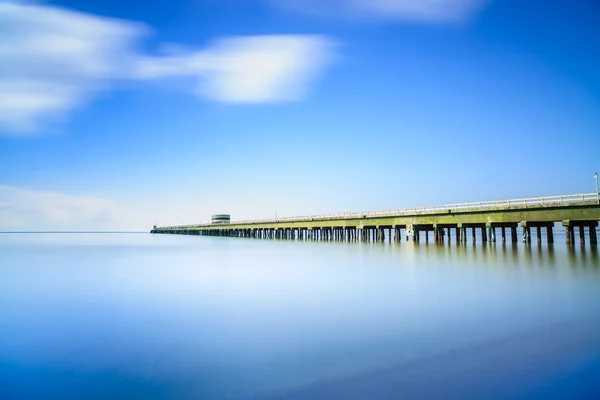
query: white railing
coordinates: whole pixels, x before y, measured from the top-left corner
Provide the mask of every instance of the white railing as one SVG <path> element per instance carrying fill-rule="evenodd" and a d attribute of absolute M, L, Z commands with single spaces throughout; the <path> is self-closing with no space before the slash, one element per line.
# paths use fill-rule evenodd
<path fill-rule="evenodd" d="M 500 210 L 504 209 L 525 208 L 552 206 L 563 206 L 576 205 L 584 202 L 597 201 L 597 193 L 587 193 L 585 194 L 572 194 L 568 195 L 513 199 L 451 204 L 436 206 L 413 207 L 407 208 L 331 214 L 325 214 L 308 216 L 275 218 L 256 220 L 232 221 L 230 225 L 249 224 L 256 224 L 290 222 L 298 222 L 355 218 L 367 218 L 412 215 L 445 213 L 450 212 L 475 212 L 490 209 L 496 209 Z M 196 224 L 192 225 L 171 226 L 166 228 L 173 229 L 186 229 L 198 227 L 210 227 L 215 225 L 209 224 Z"/>

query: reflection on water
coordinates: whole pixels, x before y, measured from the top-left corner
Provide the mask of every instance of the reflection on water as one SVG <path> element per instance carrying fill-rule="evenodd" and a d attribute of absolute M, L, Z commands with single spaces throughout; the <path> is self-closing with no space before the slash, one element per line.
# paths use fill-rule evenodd
<path fill-rule="evenodd" d="M 431 243 L 328 243 L 137 234 L 14 234 L 0 237 L 0 397 L 28 398 L 133 397 L 168 398 L 362 398 L 430 395 L 434 397 L 479 395 L 493 389 L 497 396 L 545 396 L 551 390 L 566 394 L 589 394 L 598 389 L 600 353 L 600 264 L 597 247 L 546 243 L 447 244 Z M 437 383 L 437 392 L 426 392 L 440 376 L 452 377 L 451 381 Z M 496 363 L 503 373 L 481 367 Z"/>

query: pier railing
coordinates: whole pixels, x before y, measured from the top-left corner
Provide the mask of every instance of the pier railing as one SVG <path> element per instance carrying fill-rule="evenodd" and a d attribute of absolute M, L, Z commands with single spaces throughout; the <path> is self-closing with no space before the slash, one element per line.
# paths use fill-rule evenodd
<path fill-rule="evenodd" d="M 232 221 L 230 225 L 243 224 L 257 224 L 287 222 L 295 222 L 327 220 L 383 217 L 413 215 L 432 214 L 452 212 L 477 212 L 487 210 L 501 210 L 519 208 L 570 206 L 585 204 L 590 204 L 597 201 L 597 193 L 587 193 L 585 194 L 574 194 L 504 200 L 499 200 L 463 203 L 430 206 L 412 207 L 396 209 L 390 209 L 356 212 L 325 214 L 307 216 L 274 218 L 267 219 L 236 221 Z M 195 224 L 168 227 L 174 229 L 187 229 L 197 227 L 209 227 L 215 225 L 209 224 Z"/>

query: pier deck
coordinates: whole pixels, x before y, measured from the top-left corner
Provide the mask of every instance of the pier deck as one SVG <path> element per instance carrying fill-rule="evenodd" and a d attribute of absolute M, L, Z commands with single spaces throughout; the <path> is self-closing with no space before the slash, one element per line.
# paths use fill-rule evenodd
<path fill-rule="evenodd" d="M 202 224 L 162 227 L 154 227 L 151 233 L 267 238 L 355 241 L 400 241 L 404 238 L 422 241 L 422 231 L 427 242 L 431 231 L 433 241 L 451 240 L 453 230 L 456 242 L 466 242 L 470 233 L 470 240 L 476 241 L 476 232 L 480 229 L 482 242 L 496 242 L 498 228 L 501 233 L 500 239 L 506 243 L 508 231 L 512 242 L 518 241 L 517 230 L 519 226 L 524 241 L 531 242 L 532 235 L 531 230 L 535 229 L 538 242 L 542 240 L 542 229 L 546 230 L 546 237 L 549 243 L 554 241 L 554 222 L 560 222 L 565 229 L 567 243 L 575 243 L 575 232 L 578 231 L 580 242 L 584 243 L 586 230 L 591 244 L 597 244 L 596 228 L 600 219 L 600 206 L 597 193 L 490 201 L 384 210 L 242 221 L 235 221 L 228 224 Z"/>

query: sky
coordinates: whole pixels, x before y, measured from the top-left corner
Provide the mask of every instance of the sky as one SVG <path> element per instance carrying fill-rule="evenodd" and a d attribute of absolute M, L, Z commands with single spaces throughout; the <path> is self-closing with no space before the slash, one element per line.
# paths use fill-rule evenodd
<path fill-rule="evenodd" d="M 217 213 L 230 213 L 235 220 L 369 210 L 591 192 L 595 190 L 594 172 L 600 169 L 600 0 L 182 0 L 124 1 L 118 0 L 0 1 L 0 230 L 148 230 L 154 225 L 201 224 Z"/>

